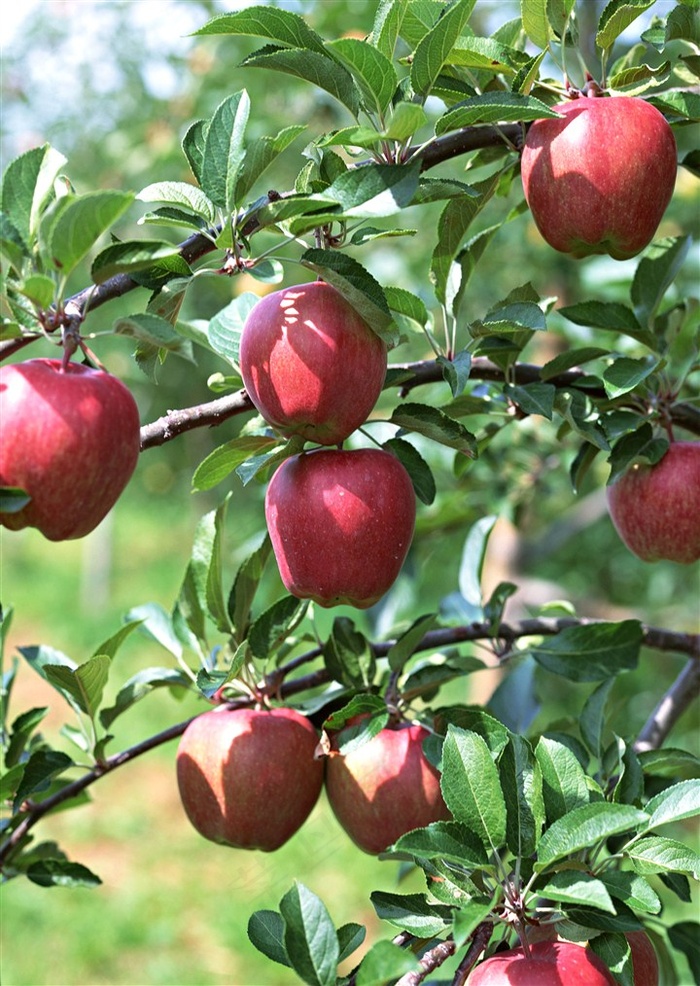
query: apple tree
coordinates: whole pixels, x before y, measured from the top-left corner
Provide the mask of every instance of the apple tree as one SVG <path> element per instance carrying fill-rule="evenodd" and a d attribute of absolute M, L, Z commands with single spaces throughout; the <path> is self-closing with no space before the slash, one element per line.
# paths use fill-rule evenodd
<path fill-rule="evenodd" d="M 20 645 L 21 659 L 56 692 L 72 719 L 57 738 L 42 727 L 48 708 L 14 708 L 15 660 L 2 673 L 2 876 L 46 886 L 97 886 L 99 877 L 38 833 L 46 816 L 79 805 L 95 782 L 161 745 L 178 741 L 173 773 L 186 815 L 214 853 L 275 850 L 298 831 L 321 796 L 354 844 L 421 879 L 417 892 L 367 891 L 387 934 L 370 942 L 361 923 L 334 924 L 333 905 L 297 879 L 273 909 L 252 910 L 247 931 L 255 949 L 311 986 L 441 982 L 501 983 L 508 967 L 521 983 L 681 983 L 700 974 L 695 898 L 700 858 L 689 826 L 700 811 L 698 757 L 672 734 L 700 691 L 700 638 L 696 626 L 700 521 L 697 203 L 700 23 L 696 1 L 612 0 L 602 8 L 573 0 L 523 0 L 511 20 L 480 0 L 379 0 L 367 25 L 345 24 L 334 39 L 285 7 L 253 4 L 202 23 L 199 40 L 256 39 L 213 110 L 182 132 L 181 179 L 157 177 L 139 190 L 73 188 L 69 162 L 51 145 L 33 147 L 6 165 L 2 187 L 3 317 L 0 378 L 0 519 L 6 539 L 33 527 L 51 541 L 83 537 L 110 511 L 142 461 L 199 428 L 215 436 L 190 481 L 210 497 L 172 608 L 137 599 L 121 625 L 82 662 L 36 640 Z M 610 515 L 639 584 L 664 564 L 687 607 L 672 627 L 601 605 L 586 613 L 562 598 L 524 603 L 516 581 L 485 579 L 500 518 L 534 529 L 561 506 L 605 486 Z M 156 389 L 183 361 L 208 398 L 137 422 L 132 397 L 108 366 L 115 346 L 127 347 L 148 388 Z M 318 120 L 294 119 L 264 133 L 245 83 L 255 68 L 277 87 L 292 78 L 320 96 Z M 126 748 L 114 750 L 114 723 L 130 708 L 164 693 L 199 697 L 197 712 Z M 160 645 L 168 658 L 121 681 L 116 654 L 135 632 Z M 626 710 L 634 672 L 649 653 L 674 671 L 655 681 L 639 725 Z M 259 537 L 233 566 L 238 502 L 254 504 Z M 228 285 L 226 302 L 210 313 L 196 289 L 205 281 Z M 109 320 L 109 306 L 134 296 L 145 299 Z M 471 683 L 488 670 L 492 687 L 483 695 Z"/>

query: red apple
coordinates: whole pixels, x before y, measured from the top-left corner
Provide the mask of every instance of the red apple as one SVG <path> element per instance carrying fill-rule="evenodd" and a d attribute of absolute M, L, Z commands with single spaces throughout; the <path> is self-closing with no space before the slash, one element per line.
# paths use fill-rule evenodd
<path fill-rule="evenodd" d="M 574 943 L 541 941 L 531 945 L 529 957 L 521 947 L 497 953 L 475 967 L 467 980 L 468 986 L 570 986 L 615 986 L 615 980 L 603 962 L 591 950 Z"/>
<path fill-rule="evenodd" d="M 327 760 L 325 786 L 330 805 L 337 819 L 356 845 L 368 854 L 381 853 L 408 831 L 451 817 L 442 797 L 439 774 L 424 756 L 422 744 L 429 732 L 418 724 L 403 723 L 385 728 L 368 742 L 345 755 L 332 755 Z"/>
<path fill-rule="evenodd" d="M 325 608 L 343 604 L 365 609 L 377 602 L 389 589 L 397 577 L 411 543 L 415 520 L 415 497 L 408 473 L 395 457 L 380 449 L 321 450 L 290 457 L 277 470 L 269 484 L 265 501 L 266 520 L 282 580 L 288 591 L 300 598 L 310 598 Z"/>
<path fill-rule="evenodd" d="M 634 986 L 659 986 L 659 968 L 657 955 L 650 938 L 645 931 L 626 932 L 626 937 L 631 950 L 632 964 L 634 980 Z"/>
<path fill-rule="evenodd" d="M 20 511 L 0 513 L 0 524 L 14 530 L 33 526 L 52 541 L 80 538 L 92 531 L 111 509 L 127 484 L 136 466 L 140 447 L 139 413 L 132 395 L 121 381 L 106 372 L 71 362 L 64 369 L 59 359 L 34 359 L 0 367 L 0 486 L 22 488 L 32 499 Z"/>
<path fill-rule="evenodd" d="M 265 420 L 286 436 L 298 435 L 323 445 L 338 445 L 364 422 L 377 401 L 386 375 L 387 351 L 384 343 L 339 292 L 325 282 L 312 282 L 272 293 L 258 302 L 246 320 L 240 341 L 239 364 L 245 387 L 252 401 Z"/>
<path fill-rule="evenodd" d="M 673 442 L 662 459 L 654 465 L 636 464 L 607 488 L 607 503 L 612 521 L 623 542 L 632 552 L 644 561 L 656 561 L 662 559 L 688 564 L 700 559 L 700 442 Z"/>
<path fill-rule="evenodd" d="M 323 762 L 313 758 L 319 737 L 309 720 L 292 708 L 230 710 L 222 707 L 200 715 L 189 724 L 180 741 L 177 754 L 177 778 L 181 800 L 191 823 L 200 834 L 211 841 L 236 848 L 272 851 L 284 844 L 302 825 L 318 800 L 323 782 Z"/>
<path fill-rule="evenodd" d="M 524 193 L 536 224 L 544 239 L 555 249 L 579 258 L 606 252 L 618 260 L 630 258 L 640 252 L 652 239 L 673 193 L 677 167 L 676 143 L 671 128 L 662 114 L 648 102 L 634 97 L 582 97 L 553 107 L 563 118 L 537 119 L 529 129 L 522 154 L 521 169 Z"/>

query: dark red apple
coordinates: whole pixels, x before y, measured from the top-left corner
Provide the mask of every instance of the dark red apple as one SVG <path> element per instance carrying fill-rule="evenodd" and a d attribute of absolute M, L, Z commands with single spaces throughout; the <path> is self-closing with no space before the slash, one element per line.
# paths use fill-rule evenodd
<path fill-rule="evenodd" d="M 662 559 L 688 564 L 700 559 L 700 442 L 673 442 L 662 459 L 654 465 L 636 464 L 607 488 L 607 502 L 612 521 L 623 542 L 632 552 L 644 561 L 656 561 Z"/>
<path fill-rule="evenodd" d="M 659 986 L 659 968 L 657 955 L 651 940 L 645 931 L 626 932 L 626 937 L 631 950 L 634 986 Z"/>
<path fill-rule="evenodd" d="M 292 708 L 230 710 L 223 707 L 200 715 L 189 724 L 180 741 L 177 753 L 177 778 L 181 800 L 191 823 L 200 834 L 211 841 L 236 848 L 272 851 L 283 845 L 302 825 L 318 800 L 323 782 L 323 763 L 313 757 L 319 737 L 309 720 Z"/>
<path fill-rule="evenodd" d="M 570 986 L 615 986 L 615 980 L 603 962 L 589 949 L 573 943 L 543 941 L 530 945 L 529 957 L 521 947 L 498 953 L 476 966 L 467 980 L 468 986 Z"/>
<path fill-rule="evenodd" d="M 346 755 L 332 755 L 327 759 L 325 784 L 329 803 L 338 821 L 356 845 L 367 853 L 376 854 L 384 851 L 408 831 L 451 817 L 442 797 L 439 774 L 424 756 L 422 744 L 429 732 L 419 724 L 404 723 L 385 728 L 369 741 Z"/>
<path fill-rule="evenodd" d="M 270 480 L 265 501 L 266 520 L 282 581 L 289 592 L 301 598 L 310 598 L 325 608 L 343 604 L 365 609 L 377 602 L 389 589 L 399 574 L 413 536 L 416 508 L 413 487 L 407 472 L 395 457 L 380 449 L 320 450 L 291 457 L 283 462 Z"/>
<path fill-rule="evenodd" d="M 544 239 L 555 249 L 578 258 L 606 252 L 619 261 L 636 255 L 652 240 L 673 193 L 677 167 L 677 154 L 674 136 L 664 116 L 652 105 L 637 97 L 582 96 L 553 107 L 563 118 L 536 119 L 529 129 L 522 154 L 521 164 L 524 193 L 536 224 Z"/>
<path fill-rule="evenodd" d="M 133 396 L 121 381 L 109 373 L 71 362 L 64 369 L 59 359 L 34 359 L 0 367 L 0 486 L 22 488 L 32 499 L 18 512 L 0 512 L 0 524 L 14 530 L 33 526 L 52 541 L 80 538 L 92 531 L 111 509 L 127 484 L 137 464 L 140 446 L 139 414 Z"/>
<path fill-rule="evenodd" d="M 250 313 L 245 323 L 240 341 L 239 364 L 245 387 L 252 401 L 265 420 L 286 436 L 298 435 L 323 445 L 337 445 L 364 423 L 377 400 L 385 379 L 387 364 L 387 347 L 346 299 L 329 284 L 318 281 L 278 291 L 263 298 Z"/>

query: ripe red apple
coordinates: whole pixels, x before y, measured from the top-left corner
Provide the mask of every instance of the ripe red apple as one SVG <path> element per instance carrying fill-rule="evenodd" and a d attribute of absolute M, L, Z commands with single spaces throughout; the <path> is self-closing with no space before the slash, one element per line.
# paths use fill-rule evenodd
<path fill-rule="evenodd" d="M 302 825 L 318 800 L 323 782 L 323 762 L 313 758 L 319 737 L 309 720 L 292 708 L 231 710 L 221 707 L 198 716 L 189 724 L 179 743 L 176 765 L 180 796 L 188 818 L 199 833 L 211 841 L 236 848 L 272 851 L 284 844 Z"/>
<path fill-rule="evenodd" d="M 618 260 L 630 258 L 640 252 L 652 239 L 673 193 L 677 167 L 676 143 L 669 124 L 657 109 L 638 97 L 582 97 L 553 107 L 563 118 L 536 119 L 529 129 L 522 154 L 521 169 L 524 193 L 536 224 L 544 239 L 555 249 L 578 258 L 606 252 Z"/>
<path fill-rule="evenodd" d="M 612 521 L 623 542 L 636 555 L 644 561 L 668 560 L 688 564 L 700 559 L 700 442 L 673 442 L 662 459 L 654 465 L 636 464 L 606 489 L 607 501 Z"/>
<path fill-rule="evenodd" d="M 632 965 L 634 980 L 634 986 L 659 986 L 659 968 L 657 955 L 650 938 L 643 930 L 632 932 L 627 932 L 625 936 L 631 949 Z"/>
<path fill-rule="evenodd" d="M 397 577 L 411 543 L 415 520 L 415 497 L 409 474 L 395 457 L 380 449 L 320 450 L 291 457 L 283 462 L 270 480 L 265 501 L 265 515 L 280 574 L 287 590 L 300 598 L 310 598 L 325 608 L 343 604 L 365 609 L 378 601 L 389 589 Z"/>
<path fill-rule="evenodd" d="M 113 506 L 127 484 L 136 466 L 140 450 L 139 415 L 134 398 L 122 382 L 106 372 L 71 362 L 64 368 L 60 360 L 40 358 L 0 367 L 0 486 L 22 488 L 31 498 L 31 502 L 17 512 L 0 513 L 0 524 L 14 530 L 35 526 L 48 540 L 57 541 L 83 537 L 95 528 Z"/>
<path fill-rule="evenodd" d="M 422 744 L 429 732 L 419 724 L 404 723 L 385 728 L 369 741 L 346 755 L 332 755 L 327 760 L 325 785 L 329 803 L 337 819 L 353 841 L 365 852 L 375 854 L 382 852 L 408 831 L 451 817 L 442 797 L 439 774 L 424 756 Z"/>
<path fill-rule="evenodd" d="M 574 943 L 542 941 L 530 946 L 530 956 L 526 955 L 521 946 L 494 955 L 475 967 L 467 980 L 468 986 L 569 986 L 615 986 L 615 980 L 603 962 L 591 950 Z"/>
<path fill-rule="evenodd" d="M 239 364 L 245 387 L 252 401 L 265 420 L 286 436 L 298 435 L 323 445 L 338 445 L 364 422 L 377 401 L 386 375 L 387 351 L 384 343 L 340 293 L 327 283 L 313 282 L 271 293 L 258 302 L 246 320 L 240 341 Z"/>

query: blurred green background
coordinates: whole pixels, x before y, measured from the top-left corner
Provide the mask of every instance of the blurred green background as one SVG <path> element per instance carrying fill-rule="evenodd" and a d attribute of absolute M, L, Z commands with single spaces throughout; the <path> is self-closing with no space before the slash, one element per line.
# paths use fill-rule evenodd
<path fill-rule="evenodd" d="M 379 862 L 351 846 L 322 800 L 300 832 L 275 855 L 239 852 L 208 844 L 191 829 L 179 804 L 174 775 L 174 744 L 170 742 L 92 786 L 92 804 L 46 819 L 35 830 L 38 839 L 53 839 L 105 881 L 98 890 L 45 890 L 19 879 L 2 886 L 2 981 L 7 986 L 129 984 L 269 986 L 295 982 L 292 973 L 263 959 L 247 941 L 245 926 L 253 910 L 274 907 L 297 877 L 323 898 L 336 922 L 357 921 L 368 926 L 367 944 L 393 932 L 378 922 L 368 898 L 371 889 L 395 889 L 399 875 L 395 864 Z M 138 190 L 155 179 L 191 180 L 179 143 L 192 120 L 209 115 L 224 97 L 245 86 L 251 92 L 253 125 L 268 134 L 294 121 L 309 127 L 264 186 L 291 187 L 299 150 L 317 133 L 348 122 L 334 104 L 302 84 L 235 68 L 256 42 L 232 38 L 195 40 L 187 35 L 232 3 L 158 1 L 127 2 L 34 3 L 3 53 L 3 167 L 19 152 L 48 140 L 69 159 L 66 170 L 79 192 L 104 187 Z M 507 612 L 516 619 L 552 599 L 570 599 L 581 615 L 616 619 L 631 616 L 676 630 L 698 631 L 698 572 L 663 563 L 647 567 L 622 548 L 605 513 L 602 491 L 608 474 L 601 456 L 577 497 L 571 491 L 567 472 L 578 446 L 560 441 L 553 424 L 533 417 L 504 431 L 463 475 L 455 475 L 452 454 L 421 446 L 437 477 L 439 495 L 431 507 L 419 506 L 417 533 L 406 571 L 384 608 L 358 617 L 363 628 L 378 639 L 394 619 L 426 613 L 457 585 L 462 542 L 471 524 L 485 514 L 500 515 L 484 569 L 487 584 L 513 580 L 523 587 Z M 229 481 L 208 493 L 191 494 L 191 472 L 213 447 L 237 434 L 246 421 L 234 419 L 214 430 L 197 430 L 143 455 L 131 484 L 104 525 L 83 541 L 49 544 L 36 531 L 2 532 L 1 599 L 14 613 L 7 655 L 14 657 L 17 647 L 46 642 L 80 662 L 118 628 L 125 612 L 148 601 L 171 608 L 179 589 L 198 520 L 230 490 L 225 561 L 229 577 L 263 534 L 262 487 Z M 562 304 L 585 297 L 617 299 L 627 291 L 635 264 L 596 260 L 577 264 L 545 248 L 527 216 L 500 231 L 470 287 L 470 317 L 478 317 L 516 285 L 531 280 L 541 295 L 558 295 Z M 208 400 L 207 376 L 226 369 L 215 357 L 201 357 L 197 366 L 169 358 L 154 388 L 131 363 L 129 341 L 107 337 L 94 342 L 97 355 L 134 390 L 144 424 L 171 409 Z M 406 227 L 421 223 L 419 236 L 357 254 L 380 281 L 416 290 L 434 307 L 426 272 L 436 211 L 402 217 Z M 644 651 L 639 670 L 618 681 L 612 700 L 629 737 L 634 735 L 684 663 L 677 655 Z M 202 706 L 159 689 L 116 721 L 112 753 L 184 719 Z M 369 30 L 377 4 L 358 0 L 284 4 L 302 13 L 326 37 Z M 71 712 L 43 681 L 22 665 L 13 698 L 14 716 L 30 707 L 51 706 L 43 729 L 55 742 Z M 201 278 L 188 294 L 184 318 L 209 318 L 237 292 L 262 288 L 248 279 Z M 543 708 L 539 722 L 571 722 L 592 688 L 542 676 L 537 681 Z M 698 234 L 697 181 L 683 171 L 660 235 Z M 131 673 L 171 660 L 154 643 L 135 634 L 122 649 L 111 671 L 110 698 Z M 553 315 L 546 342 L 524 354 L 532 362 L 545 360 L 571 341 L 595 343 L 595 337 Z M 91 314 L 88 330 L 108 329 L 113 319 L 145 307 L 147 293 L 138 291 Z M 484 33 L 518 12 L 517 3 L 479 3 L 472 25 Z M 449 694 L 450 700 L 475 701 L 487 698 L 496 681 L 485 671 Z M 673 746 L 697 747 L 697 717 L 689 711 L 672 736 Z M 395 353 L 396 361 L 429 357 L 425 342 L 417 338 Z M 281 586 L 272 565 L 264 581 L 259 608 L 274 599 Z M 516 188 L 481 223 L 490 226 L 518 200 Z M 437 385 L 420 391 L 420 400 L 447 403 L 447 389 Z M 698 257 L 688 263 L 676 290 L 698 282 Z M 463 177 L 463 160 L 441 167 L 443 173 Z M 600 4 L 586 0 L 582 11 L 593 23 Z M 54 355 L 49 343 L 38 343 L 30 355 Z M 74 291 L 89 283 L 85 269 L 75 278 Z M 416 877 L 407 878 L 403 889 L 421 889 Z M 301 277 L 290 263 L 286 279 Z"/>

